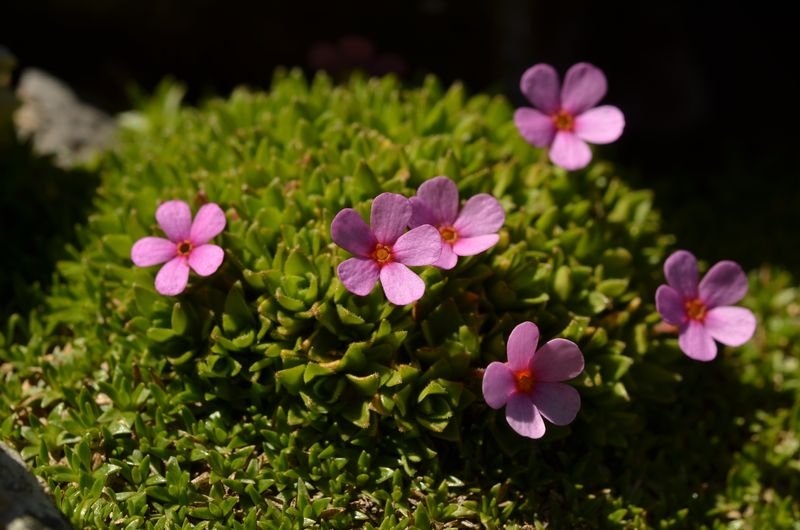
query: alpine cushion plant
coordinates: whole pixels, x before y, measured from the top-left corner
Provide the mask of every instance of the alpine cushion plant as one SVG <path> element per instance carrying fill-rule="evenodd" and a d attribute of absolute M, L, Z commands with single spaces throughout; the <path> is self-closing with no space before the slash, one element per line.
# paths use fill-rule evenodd
<path fill-rule="evenodd" d="M 669 285 L 661 285 L 656 292 L 656 308 L 666 322 L 679 327 L 679 346 L 688 357 L 700 361 L 711 361 L 718 355 L 715 340 L 730 346 L 740 346 L 751 339 L 756 327 L 756 318 L 749 309 L 731 306 L 746 296 L 748 288 L 747 278 L 741 267 L 733 261 L 721 261 L 714 265 L 700 282 L 697 261 L 694 255 L 684 250 L 675 251 L 664 263 L 664 272 Z"/>
<path fill-rule="evenodd" d="M 411 203 L 403 196 L 393 193 L 382 193 L 374 199 L 371 209 L 371 227 L 367 225 L 359 214 L 351 208 L 344 209 L 335 216 L 331 224 L 331 237 L 336 244 L 355 256 L 338 265 L 337 273 L 344 286 L 352 293 L 362 296 L 369 294 L 379 279 L 388 300 L 395 305 L 406 305 L 421 298 L 426 288 L 422 279 L 407 266 L 433 265 L 439 258 L 442 251 L 441 239 L 438 231 L 431 225 L 421 225 L 406 232 L 412 213 Z"/>
<path fill-rule="evenodd" d="M 520 435 L 535 439 L 541 438 L 545 433 L 545 426 L 542 417 L 557 425 L 567 425 L 574 420 L 580 408 L 580 395 L 576 389 L 562 382 L 576 377 L 584 370 L 584 360 L 581 351 L 574 342 L 561 338 L 553 339 L 537 350 L 539 339 L 539 329 L 533 322 L 523 322 L 514 328 L 507 342 L 507 362 L 492 362 L 486 369 L 483 377 L 482 388 L 485 401 L 491 408 L 498 409 L 505 406 L 507 423 Z"/>
<path fill-rule="evenodd" d="M 165 264 L 159 271 L 155 279 L 156 290 L 163 295 L 173 296 L 183 292 L 187 284 L 190 268 L 201 276 L 208 276 L 217 271 L 224 258 L 224 252 L 222 248 L 209 242 L 224 230 L 226 223 L 225 214 L 217 204 L 209 203 L 202 206 L 198 211 L 193 222 L 190 207 L 185 201 L 171 200 L 160 205 L 156 212 L 156 220 L 168 238 L 152 237 L 148 236 L 138 240 L 131 249 L 131 258 L 135 265 L 142 267 Z"/>
<path fill-rule="evenodd" d="M 568 170 L 582 169 L 591 161 L 592 153 L 587 143 L 604 144 L 614 142 L 621 136 L 625 123 L 624 115 L 617 107 L 608 105 L 594 107 L 605 96 L 607 89 L 607 81 L 602 71 L 589 63 L 577 63 L 568 70 L 562 87 L 555 69 L 547 64 L 539 63 L 524 72 L 520 84 L 521 91 L 535 108 L 526 107 L 515 110 L 514 121 L 522 137 L 531 144 L 538 147 L 549 147 L 549 157 L 553 163 Z"/>
<path fill-rule="evenodd" d="M 469 199 L 459 212 L 459 192 L 454 181 L 444 176 L 438 176 L 423 183 L 418 189 L 416 196 L 411 198 L 412 214 L 409 226 L 413 228 L 428 224 L 438 229 L 442 243 L 441 255 L 434 265 L 443 269 L 452 269 L 456 264 L 459 256 L 470 256 L 478 254 L 494 246 L 499 240 L 498 232 L 505 220 L 505 214 L 502 207 L 496 198 L 486 193 L 477 194 Z"/>

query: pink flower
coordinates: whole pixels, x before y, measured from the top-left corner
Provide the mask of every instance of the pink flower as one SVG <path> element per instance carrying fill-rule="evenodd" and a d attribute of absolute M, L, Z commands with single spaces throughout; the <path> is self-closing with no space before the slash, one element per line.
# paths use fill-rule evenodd
<path fill-rule="evenodd" d="M 544 435 L 545 427 L 542 417 L 557 425 L 567 425 L 574 420 L 580 408 L 580 396 L 576 389 L 560 382 L 574 378 L 582 372 L 584 367 L 583 355 L 575 343 L 561 338 L 553 339 L 537 350 L 539 331 L 533 322 L 523 322 L 515 327 L 508 339 L 507 347 L 508 363 L 492 362 L 485 371 L 482 386 L 485 402 L 495 410 L 505 405 L 507 423 L 520 435 L 536 439 Z"/>
<path fill-rule="evenodd" d="M 404 233 L 412 214 L 412 208 L 409 200 L 399 194 L 383 193 L 374 199 L 371 209 L 371 229 L 356 211 L 350 208 L 340 211 L 333 220 L 331 226 L 331 237 L 336 244 L 355 256 L 340 264 L 337 270 L 340 280 L 350 292 L 362 296 L 369 294 L 379 278 L 388 301 L 398 305 L 409 304 L 421 298 L 425 289 L 423 280 L 406 266 L 430 265 L 436 262 L 441 253 L 442 244 L 438 231 L 430 225 L 423 225 Z"/>
<path fill-rule="evenodd" d="M 499 240 L 498 231 L 505 221 L 505 214 L 499 202 L 489 194 L 483 193 L 471 197 L 459 213 L 459 196 L 456 184 L 446 176 L 439 176 L 423 183 L 419 188 L 416 196 L 411 198 L 412 214 L 409 226 L 413 228 L 426 224 L 430 224 L 438 229 L 442 242 L 442 251 L 439 259 L 434 265 L 443 269 L 452 269 L 456 264 L 458 256 L 471 256 L 484 251 L 496 244 Z"/>
<path fill-rule="evenodd" d="M 131 251 L 131 258 L 135 265 L 145 267 L 165 263 L 156 276 L 155 283 L 156 290 L 163 295 L 176 295 L 182 292 L 187 285 L 190 266 L 198 275 L 207 276 L 212 274 L 220 267 L 225 254 L 221 247 L 207 243 L 222 232 L 226 224 L 225 214 L 217 204 L 211 203 L 206 204 L 199 209 L 193 222 L 189 205 L 183 201 L 173 200 L 161 204 L 156 212 L 156 220 L 168 239 L 157 237 L 144 237 L 134 244 Z"/>
<path fill-rule="evenodd" d="M 656 308 L 666 322 L 679 327 L 679 346 L 688 357 L 700 361 L 711 361 L 716 357 L 717 347 L 714 340 L 730 346 L 740 346 L 749 340 L 755 331 L 756 321 L 752 312 L 744 308 L 730 306 L 743 298 L 748 288 L 747 278 L 741 267 L 733 261 L 722 261 L 712 266 L 702 280 L 698 282 L 698 266 L 695 256 L 683 249 L 673 253 L 665 262 L 664 271 L 669 285 L 661 285 L 656 292 Z"/>
<path fill-rule="evenodd" d="M 522 92 L 535 108 L 521 108 L 516 110 L 514 117 L 515 124 L 526 141 L 537 147 L 549 147 L 549 157 L 553 163 L 568 170 L 581 169 L 589 163 L 592 157 L 591 151 L 586 142 L 597 144 L 606 144 L 616 141 L 622 133 L 625 123 L 623 114 L 617 107 L 606 105 L 595 107 L 607 91 L 607 81 L 602 71 L 589 63 L 577 63 L 568 70 L 562 88 L 559 82 L 558 75 L 551 65 L 540 63 L 528 69 L 522 76 L 520 86 Z"/>

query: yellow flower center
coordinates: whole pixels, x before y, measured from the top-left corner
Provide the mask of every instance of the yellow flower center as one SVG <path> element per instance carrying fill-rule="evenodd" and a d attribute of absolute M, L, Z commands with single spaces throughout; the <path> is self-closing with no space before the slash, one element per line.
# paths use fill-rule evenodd
<path fill-rule="evenodd" d="M 454 228 L 449 226 L 446 226 L 439 229 L 442 238 L 445 242 L 454 243 L 458 238 L 458 234 Z"/>
<path fill-rule="evenodd" d="M 530 370 L 523 370 L 514 373 L 515 378 L 516 382 L 516 387 L 519 392 L 524 393 L 529 393 L 533 389 L 535 381 L 533 374 Z"/>
<path fill-rule="evenodd" d="M 392 257 L 391 248 L 388 246 L 381 244 L 377 244 L 371 256 L 377 262 L 382 265 L 390 261 Z"/>
<path fill-rule="evenodd" d="M 191 241 L 185 240 L 178 244 L 176 249 L 178 256 L 188 256 L 191 252 L 193 248 Z"/>
<path fill-rule="evenodd" d="M 555 126 L 558 130 L 567 131 L 574 131 L 574 119 L 573 115 L 566 111 L 562 109 L 552 116 L 553 121 Z"/>
<path fill-rule="evenodd" d="M 701 322 L 705 319 L 707 311 L 706 305 L 699 299 L 695 298 L 686 301 L 684 305 L 686 313 L 690 319 Z"/>

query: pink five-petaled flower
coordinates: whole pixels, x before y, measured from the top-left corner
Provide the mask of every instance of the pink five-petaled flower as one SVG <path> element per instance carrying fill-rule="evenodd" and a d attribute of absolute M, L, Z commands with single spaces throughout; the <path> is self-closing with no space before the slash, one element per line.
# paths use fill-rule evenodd
<path fill-rule="evenodd" d="M 451 269 L 456 265 L 458 257 L 475 255 L 486 250 L 496 244 L 499 239 L 498 231 L 505 221 L 505 214 L 499 202 L 489 194 L 483 193 L 471 197 L 459 213 L 459 199 L 457 185 L 446 176 L 439 176 L 423 183 L 419 188 L 416 196 L 411 198 L 412 214 L 409 226 L 413 228 L 427 224 L 437 227 L 442 241 L 442 251 L 440 257 L 434 265 L 443 269 Z"/>
<path fill-rule="evenodd" d="M 711 361 L 716 357 L 717 347 L 714 340 L 730 346 L 740 346 L 749 340 L 755 331 L 756 320 L 752 312 L 744 308 L 730 306 L 744 298 L 748 288 L 747 278 L 741 267 L 733 261 L 721 261 L 710 268 L 703 279 L 699 281 L 697 260 L 692 253 L 680 249 L 669 256 L 664 265 L 664 270 L 668 285 L 661 285 L 656 292 L 656 308 L 666 322 L 679 327 L 679 346 L 688 357 L 700 361 Z"/>
<path fill-rule="evenodd" d="M 362 296 L 369 294 L 379 278 L 388 301 L 398 305 L 410 304 L 424 295 L 425 285 L 421 278 L 406 266 L 432 265 L 440 257 L 442 244 L 438 231 L 433 226 L 424 225 L 405 232 L 412 213 L 411 204 L 407 198 L 393 193 L 382 193 L 373 200 L 371 211 L 371 229 L 356 211 L 350 208 L 343 209 L 334 218 L 331 224 L 331 237 L 336 244 L 354 255 L 340 264 L 337 270 L 340 280 L 350 292 Z"/>
<path fill-rule="evenodd" d="M 607 81 L 602 71 L 589 63 L 577 63 L 570 68 L 565 76 L 564 85 L 560 87 L 558 75 L 552 66 L 542 63 L 529 68 L 523 75 L 520 83 L 521 91 L 535 108 L 522 108 L 515 110 L 514 121 L 521 135 L 529 143 L 538 147 L 549 147 L 549 157 L 553 163 L 568 170 L 576 170 L 584 167 L 591 161 L 592 153 L 586 142 L 596 144 L 606 144 L 616 141 L 622 133 L 625 123 L 623 114 L 617 107 L 606 105 L 595 107 L 607 91 Z"/>
<path fill-rule="evenodd" d="M 542 417 L 557 425 L 566 425 L 572 422 L 580 409 L 580 396 L 576 389 L 562 382 L 578 376 L 584 369 L 584 358 L 576 344 L 569 340 L 558 338 L 551 340 L 538 350 L 539 330 L 533 322 L 523 322 L 515 327 L 508 339 L 507 346 L 508 363 L 492 362 L 484 372 L 482 388 L 485 401 L 491 408 L 498 409 L 505 405 L 507 423 L 520 435 L 536 439 L 544 435 L 545 427 Z"/>
<path fill-rule="evenodd" d="M 156 212 L 157 222 L 168 238 L 146 237 L 138 240 L 132 247 L 131 258 L 135 265 L 145 267 L 165 263 L 156 276 L 155 281 L 156 290 L 163 295 L 176 295 L 182 292 L 187 285 L 190 267 L 200 276 L 209 276 L 217 270 L 223 261 L 224 253 L 222 247 L 208 243 L 225 228 L 226 222 L 225 214 L 217 204 L 209 203 L 202 206 L 198 211 L 193 222 L 189 204 L 179 200 L 171 200 L 160 205 Z"/>

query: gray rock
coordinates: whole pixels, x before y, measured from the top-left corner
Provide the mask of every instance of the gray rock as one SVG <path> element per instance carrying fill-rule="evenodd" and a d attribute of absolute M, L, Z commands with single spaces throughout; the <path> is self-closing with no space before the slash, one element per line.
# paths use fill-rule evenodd
<path fill-rule="evenodd" d="M 57 509 L 34 475 L 29 472 L 22 459 L 17 452 L 0 442 L 0 530 L 71 530 L 71 526 L 66 519 Z"/>

